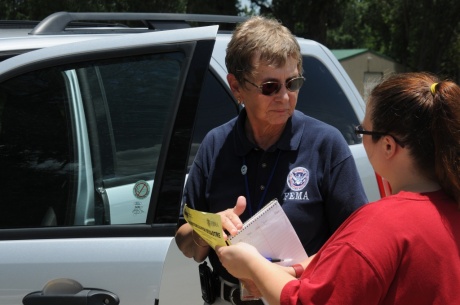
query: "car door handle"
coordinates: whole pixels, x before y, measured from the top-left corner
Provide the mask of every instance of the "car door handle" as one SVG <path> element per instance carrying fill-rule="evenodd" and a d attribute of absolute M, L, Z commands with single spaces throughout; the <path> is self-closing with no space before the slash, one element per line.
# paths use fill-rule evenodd
<path fill-rule="evenodd" d="M 38 291 L 27 294 L 22 301 L 24 305 L 102 305 L 119 305 L 119 299 L 117 295 L 111 292 L 102 289 L 84 288 L 76 281 L 69 279 L 55 279 L 46 284 L 42 291 Z"/>

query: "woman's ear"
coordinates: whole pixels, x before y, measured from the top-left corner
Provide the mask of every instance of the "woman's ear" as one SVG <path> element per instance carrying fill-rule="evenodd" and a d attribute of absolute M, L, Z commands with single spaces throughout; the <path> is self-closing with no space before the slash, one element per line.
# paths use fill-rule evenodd
<path fill-rule="evenodd" d="M 386 159 L 389 159 L 395 155 L 397 148 L 398 144 L 397 144 L 392 136 L 387 135 L 382 137 L 382 144 L 384 152 Z"/>
<path fill-rule="evenodd" d="M 229 73 L 228 75 L 227 73 L 227 80 L 229 84 L 229 86 L 232 92 L 237 100 L 241 100 L 243 98 L 239 95 L 241 95 L 241 87 L 239 83 L 234 74 Z"/>

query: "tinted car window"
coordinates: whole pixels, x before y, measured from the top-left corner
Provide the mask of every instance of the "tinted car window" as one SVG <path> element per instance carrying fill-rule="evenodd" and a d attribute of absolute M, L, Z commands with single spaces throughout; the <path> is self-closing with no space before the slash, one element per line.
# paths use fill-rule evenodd
<path fill-rule="evenodd" d="M 331 73 L 322 62 L 315 58 L 310 56 L 303 56 L 303 65 L 305 82 L 299 93 L 298 102 L 296 108 L 306 114 L 329 124 L 337 128 L 342 134 L 349 145 L 362 142 L 354 133 L 354 126 L 358 125 L 359 121 L 347 97 Z"/>
<path fill-rule="evenodd" d="M 199 101 L 195 122 L 191 150 L 189 160 L 189 166 L 191 165 L 195 156 L 197 150 L 207 132 L 213 128 L 221 125 L 225 123 L 238 115 L 238 106 L 225 83 L 223 83 L 208 69 L 205 79 Z"/>
<path fill-rule="evenodd" d="M 0 224 L 0 228 L 54 226 L 84 224 L 106 224 L 111 222 L 107 218 L 109 207 L 104 196 L 98 196 L 101 181 L 143 174 L 143 178 L 153 180 L 166 130 L 166 126 L 173 116 L 175 95 L 179 92 L 179 75 L 183 67 L 184 53 L 174 52 L 95 61 L 71 66 L 63 66 L 31 72 L 14 78 L 0 84 L 0 182 Z M 80 119 L 72 115 L 83 102 L 85 110 L 93 168 L 88 168 L 81 163 L 77 152 L 82 148 L 82 126 L 78 125 Z M 82 185 L 93 179 L 95 184 L 90 185 L 89 196 L 82 196 Z M 85 220 L 77 220 L 76 213 L 85 213 Z M 133 190 L 129 187 L 128 192 L 132 195 Z"/>
<path fill-rule="evenodd" d="M 145 56 L 121 60 L 105 60 L 77 70 L 80 83 L 86 82 L 91 98 L 83 99 L 89 111 L 94 111 L 99 134 L 97 146 L 101 154 L 103 179 L 146 173 L 150 173 L 151 180 L 158 161 L 166 126 L 171 111 L 172 101 L 176 94 L 183 56 L 180 52 L 150 56 Z"/>
<path fill-rule="evenodd" d="M 59 218 L 53 224 L 64 224 L 70 216 L 71 210 L 67 204 L 71 199 L 72 189 L 72 178 L 75 168 L 71 130 L 69 123 L 69 101 L 66 91 L 66 82 L 64 74 L 55 68 L 26 74 L 0 84 L 0 102 L 1 106 L 0 121 L 0 204 L 1 208 L 0 219 L 0 227 L 18 227 L 39 226 L 46 222 L 47 215 L 51 213 L 59 214 Z"/>

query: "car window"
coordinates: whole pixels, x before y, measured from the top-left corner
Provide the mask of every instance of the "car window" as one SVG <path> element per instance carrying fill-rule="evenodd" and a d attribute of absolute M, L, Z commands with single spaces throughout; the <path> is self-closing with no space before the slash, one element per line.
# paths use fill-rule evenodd
<path fill-rule="evenodd" d="M 215 74 L 208 70 L 206 74 L 197 110 L 194 128 L 192 144 L 188 163 L 189 167 L 192 163 L 198 148 L 207 132 L 213 128 L 222 125 L 238 115 L 239 112 L 237 104 L 229 90 L 225 80 L 219 80 Z"/>
<path fill-rule="evenodd" d="M 72 188 L 70 178 L 75 170 L 73 150 L 71 138 L 72 133 L 69 124 L 69 100 L 66 93 L 65 77 L 60 71 L 53 69 L 31 73 L 15 78 L 0 85 L 0 102 L 1 106 L 0 121 L 0 184 L 1 204 L 0 223 L 1 227 L 40 226 L 51 209 L 63 216 L 58 220 L 63 222 L 66 215 L 66 204 Z"/>
<path fill-rule="evenodd" d="M 331 125 L 337 128 L 342 134 L 349 145 L 360 143 L 362 142 L 354 133 L 354 126 L 359 125 L 359 120 L 342 88 L 340 86 L 329 70 L 321 61 L 314 57 L 308 56 L 303 56 L 303 65 L 305 82 L 299 93 L 298 102 L 296 108 L 306 114 Z"/>
<path fill-rule="evenodd" d="M 179 78 L 184 54 L 177 52 L 167 54 L 142 56 L 121 60 L 103 60 L 77 69 L 79 82 L 85 84 L 89 94 L 82 97 L 88 111 L 94 112 L 97 128 L 88 132 L 98 132 L 97 150 L 100 154 L 103 179 L 120 178 L 131 175 L 148 173 L 152 180 L 156 169 L 167 122 L 173 105 L 172 101 L 177 93 Z"/>
<path fill-rule="evenodd" d="M 129 177 L 134 176 L 132 183 L 140 179 L 135 175 L 142 175 L 142 179 L 153 181 L 166 131 L 166 125 L 173 115 L 175 95 L 179 92 L 181 70 L 185 56 L 183 52 L 165 52 L 160 54 L 135 56 L 87 62 L 83 64 L 66 65 L 29 72 L 0 84 L 0 207 L 0 228 L 105 224 L 110 223 L 107 200 L 98 189 L 104 186 L 104 180 L 119 179 L 124 183 L 130 183 Z M 80 196 L 85 184 L 90 184 L 89 196 Z M 91 162 L 84 164 L 82 154 L 91 154 Z M 77 220 L 77 215 L 82 213 L 86 216 L 84 221 Z M 88 137 L 81 136 L 86 130 L 85 121 L 88 125 Z M 77 109 L 84 104 L 84 114 Z M 81 147 L 89 147 L 87 152 Z M 130 187 L 129 195 L 134 191 Z"/>

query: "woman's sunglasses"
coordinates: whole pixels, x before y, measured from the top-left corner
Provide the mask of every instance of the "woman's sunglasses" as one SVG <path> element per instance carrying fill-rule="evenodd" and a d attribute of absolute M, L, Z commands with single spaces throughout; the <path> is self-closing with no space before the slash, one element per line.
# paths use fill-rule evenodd
<path fill-rule="evenodd" d="M 283 84 L 281 82 L 275 81 L 270 81 L 263 83 L 260 85 L 258 85 L 244 78 L 244 80 L 259 89 L 259 90 L 263 95 L 270 96 L 279 92 Z M 300 77 L 296 77 L 289 80 L 285 83 L 285 87 L 290 91 L 293 92 L 299 90 L 302 86 L 304 82 L 305 78 L 301 76 Z"/>

